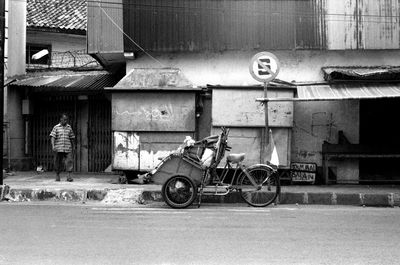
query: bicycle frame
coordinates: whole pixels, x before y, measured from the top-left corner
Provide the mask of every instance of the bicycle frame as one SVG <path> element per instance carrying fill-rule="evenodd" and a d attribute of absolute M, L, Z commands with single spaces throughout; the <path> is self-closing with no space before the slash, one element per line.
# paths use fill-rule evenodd
<path fill-rule="evenodd" d="M 229 161 L 227 161 L 222 171 L 221 175 L 217 175 L 219 174 L 215 172 L 217 171 L 210 168 L 208 174 L 212 175 L 211 176 L 211 181 L 214 182 L 216 181 L 215 185 L 228 185 L 233 189 L 238 189 L 238 185 L 233 184 L 237 181 L 237 177 L 241 174 L 239 173 L 244 172 L 249 178 L 253 185 L 257 185 L 256 184 L 255 182 L 251 180 L 252 178 L 248 173 L 247 175 L 246 167 L 240 163 L 238 163 L 235 168 L 232 165 Z M 230 171 L 233 170 L 233 175 L 231 180 L 230 183 L 226 183 L 225 181 L 228 175 L 229 171 Z"/>
<path fill-rule="evenodd" d="M 239 177 L 243 172 L 253 186 L 259 188 L 265 183 L 257 184 L 253 177 L 249 174 L 246 166 L 241 163 L 236 163 L 236 167 L 232 166 L 232 162 L 226 161 L 225 165 L 220 175 L 217 174 L 215 169 L 210 169 L 206 172 L 200 187 L 200 190 L 207 188 L 215 188 L 215 193 L 212 195 L 218 195 L 223 196 L 228 194 L 233 191 L 241 190 L 241 185 L 237 183 Z M 226 179 L 230 170 L 233 170 L 233 175 L 229 183 L 225 182 Z M 211 182 L 217 182 L 213 185 L 205 185 L 208 179 L 207 174 L 210 174 Z M 265 164 L 256 164 L 251 167 L 258 166 L 266 166 L 270 168 L 275 175 L 277 171 Z M 218 194 L 218 188 L 223 188 L 227 191 Z"/>
<path fill-rule="evenodd" d="M 251 184 L 257 190 L 261 190 L 262 186 L 270 177 L 266 178 L 261 184 L 257 184 L 256 182 L 248 170 L 249 168 L 266 167 L 272 171 L 271 176 L 275 176 L 278 182 L 277 189 L 277 194 L 281 193 L 280 192 L 279 175 L 277 174 L 277 170 L 273 168 L 268 165 L 262 164 L 257 164 L 247 167 L 240 162 L 236 163 L 236 167 L 233 167 L 231 163 L 227 160 L 223 169 L 221 175 L 217 175 L 216 168 L 209 168 L 204 174 L 201 184 L 198 188 L 199 194 L 198 207 L 200 207 L 201 202 L 203 194 L 210 195 L 224 196 L 234 191 L 241 191 L 243 187 L 238 182 L 242 172 L 244 173 Z M 226 179 L 230 170 L 234 170 L 232 178 L 229 183 L 224 182 Z M 212 182 L 218 181 L 213 185 L 205 185 L 209 179 L 210 176 Z M 268 190 L 270 187 L 268 184 Z"/>

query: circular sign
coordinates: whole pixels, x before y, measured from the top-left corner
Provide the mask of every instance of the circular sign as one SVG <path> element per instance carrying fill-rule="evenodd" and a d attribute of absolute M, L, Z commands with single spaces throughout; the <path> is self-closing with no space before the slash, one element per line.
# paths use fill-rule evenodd
<path fill-rule="evenodd" d="M 278 60 L 276 56 L 271 53 L 267 52 L 260 52 L 253 56 L 250 63 L 249 69 L 252 76 L 252 77 L 258 81 L 266 83 L 274 79 L 278 74 L 280 69 L 280 65 Z"/>

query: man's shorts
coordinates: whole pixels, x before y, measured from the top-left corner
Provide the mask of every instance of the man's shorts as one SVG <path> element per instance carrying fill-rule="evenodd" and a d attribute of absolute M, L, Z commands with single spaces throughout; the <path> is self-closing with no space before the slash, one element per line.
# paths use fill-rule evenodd
<path fill-rule="evenodd" d="M 59 172 L 63 171 L 65 165 L 65 170 L 68 172 L 72 172 L 73 168 L 73 157 L 72 152 L 67 153 L 63 152 L 57 152 L 55 153 L 54 162 L 54 168 L 57 173 L 61 173 Z"/>

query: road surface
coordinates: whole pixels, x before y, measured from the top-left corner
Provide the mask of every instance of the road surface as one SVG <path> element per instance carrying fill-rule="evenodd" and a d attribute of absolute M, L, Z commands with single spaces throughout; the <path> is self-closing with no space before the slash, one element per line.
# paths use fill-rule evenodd
<path fill-rule="evenodd" d="M 303 206 L 289 205 L 259 209 L 240 205 L 228 205 L 222 206 L 214 204 L 204 205 L 199 209 L 193 208 L 182 210 L 175 210 L 162 205 L 149 207 L 127 207 L 107 206 L 99 203 L 89 205 L 79 204 L 39 203 L 0 203 L 0 264 L 171 264 L 342 264 L 400 264 L 400 208 L 374 208 L 327 206 Z"/>

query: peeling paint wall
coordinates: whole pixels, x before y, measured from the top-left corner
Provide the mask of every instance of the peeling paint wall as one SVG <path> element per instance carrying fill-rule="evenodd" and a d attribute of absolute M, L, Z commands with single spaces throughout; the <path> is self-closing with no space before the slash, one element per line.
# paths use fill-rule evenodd
<path fill-rule="evenodd" d="M 400 28 L 399 17 L 400 5 L 398 0 L 362 0 L 359 5 L 360 13 L 365 16 L 360 18 L 359 29 L 359 38 L 360 48 L 367 49 L 400 49 Z"/>
<path fill-rule="evenodd" d="M 194 133 L 186 132 L 185 133 L 179 132 L 132 132 L 114 131 L 113 136 L 113 157 L 112 166 L 114 170 L 128 170 L 149 171 L 155 168 L 161 161 L 164 158 L 177 149 L 183 142 L 186 136 L 194 137 Z"/>
<path fill-rule="evenodd" d="M 112 94 L 112 129 L 116 131 L 195 131 L 195 93 L 165 92 L 133 92 L 115 93 Z"/>
<path fill-rule="evenodd" d="M 113 133 L 113 159 L 112 163 L 113 169 L 120 170 L 137 170 L 139 167 L 139 137 L 136 133 L 132 132 L 123 132 L 117 131 Z"/>
<path fill-rule="evenodd" d="M 325 6 L 325 21 L 326 29 L 327 49 L 357 49 L 357 40 L 358 36 L 357 34 L 356 1 L 352 0 L 327 0 Z"/>
<path fill-rule="evenodd" d="M 400 36 L 399 11 L 399 0 L 321 0 L 325 6 L 324 22 L 327 42 L 327 49 L 399 49 L 400 47 L 399 34 Z"/>

